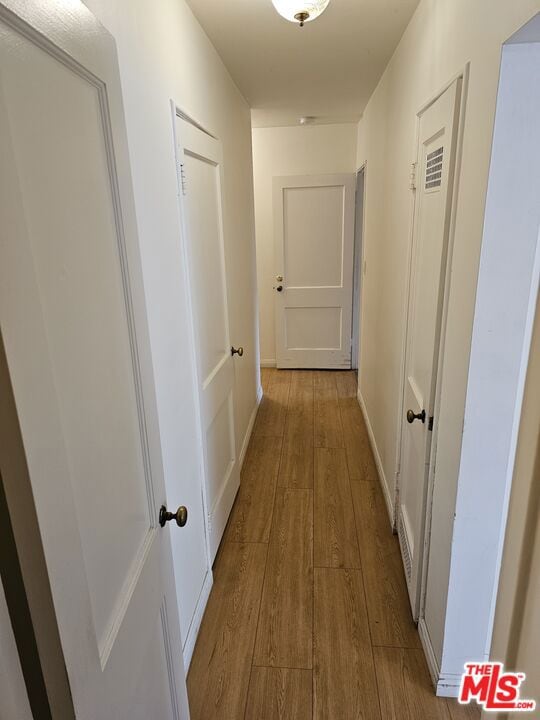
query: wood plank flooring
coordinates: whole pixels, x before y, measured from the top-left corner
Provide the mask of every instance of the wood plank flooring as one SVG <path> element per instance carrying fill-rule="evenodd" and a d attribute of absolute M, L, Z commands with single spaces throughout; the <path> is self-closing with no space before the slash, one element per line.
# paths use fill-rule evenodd
<path fill-rule="evenodd" d="M 360 407 L 356 399 L 356 378 L 354 372 L 310 371 L 261 370 L 264 394 L 242 472 L 241 485 L 214 567 L 214 583 L 187 678 L 192 720 L 474 720 L 480 712 L 434 696 L 416 627 L 412 621 L 397 540 L 392 533 Z"/>
<path fill-rule="evenodd" d="M 312 490 L 280 488 L 276 498 L 272 532 L 269 545 L 253 664 L 259 666 L 312 669 L 313 604 L 313 505 Z"/>

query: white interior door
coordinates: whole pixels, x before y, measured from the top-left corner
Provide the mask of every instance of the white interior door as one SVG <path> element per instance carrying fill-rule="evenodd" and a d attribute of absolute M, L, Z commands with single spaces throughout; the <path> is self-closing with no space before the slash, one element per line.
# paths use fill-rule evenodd
<path fill-rule="evenodd" d="M 460 81 L 456 81 L 426 110 L 419 116 L 419 139 L 412 272 L 411 278 L 405 375 L 405 398 L 402 437 L 402 448 L 398 521 L 398 531 L 404 562 L 413 614 L 418 617 L 419 593 L 424 541 L 427 478 L 429 469 L 433 418 L 442 303 L 453 186 L 456 141 L 458 122 Z"/>
<path fill-rule="evenodd" d="M 356 179 L 354 174 L 281 177 L 274 177 L 275 270 L 276 359 L 278 368 L 351 368 L 351 360 L 354 230 L 355 188 Z"/>
<path fill-rule="evenodd" d="M 234 431 L 234 370 L 229 333 L 227 290 L 222 213 L 222 150 L 220 141 L 181 118 L 176 117 L 177 159 L 180 165 L 180 194 L 189 271 L 199 390 L 200 414 L 205 470 L 205 487 L 210 555 L 213 562 L 240 483 Z"/>
<path fill-rule="evenodd" d="M 168 529 L 160 528 L 157 517 L 165 494 L 125 128 L 114 40 L 81 3 L 11 0 L 0 6 L 0 211 L 2 222 L 0 253 L 0 321 L 71 691 L 78 720 L 169 720 L 189 717 Z"/>

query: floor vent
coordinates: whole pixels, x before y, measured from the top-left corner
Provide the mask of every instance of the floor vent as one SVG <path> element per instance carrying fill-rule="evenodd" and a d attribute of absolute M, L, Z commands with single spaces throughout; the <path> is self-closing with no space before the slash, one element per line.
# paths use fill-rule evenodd
<path fill-rule="evenodd" d="M 402 554 L 407 581 L 410 581 L 411 577 L 412 565 L 408 541 L 406 532 L 401 513 L 401 511 L 398 516 L 398 532 L 399 542 Z"/>
<path fill-rule="evenodd" d="M 426 167 L 425 190 L 431 190 L 440 186 L 442 181 L 442 169 L 444 148 L 442 147 L 428 154 Z"/>

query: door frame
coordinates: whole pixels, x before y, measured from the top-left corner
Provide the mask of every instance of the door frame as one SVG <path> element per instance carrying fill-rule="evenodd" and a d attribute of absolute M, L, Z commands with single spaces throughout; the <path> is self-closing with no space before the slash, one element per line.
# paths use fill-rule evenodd
<path fill-rule="evenodd" d="M 357 371 L 358 378 L 360 376 L 362 304 L 364 263 L 365 212 L 366 202 L 366 178 L 367 162 L 364 162 L 356 171 L 355 218 L 354 243 L 354 253 L 353 257 L 354 265 L 353 275 L 352 340 L 351 368 Z M 362 195 L 361 218 L 358 217 L 358 202 L 359 180 L 362 175 Z"/>
<path fill-rule="evenodd" d="M 187 636 L 184 640 L 184 661 L 187 672 L 192 658 L 197 638 L 213 583 L 213 579 L 209 525 L 209 505 L 207 489 L 207 476 L 205 463 L 201 390 L 198 373 L 197 338 L 197 312 L 193 299 L 194 293 L 189 272 L 185 272 L 185 296 L 188 313 L 189 339 L 185 345 L 190 357 L 191 376 L 192 384 L 195 389 L 195 408 L 197 443 L 197 453 L 203 510 L 206 561 L 207 565 L 207 573 Z M 182 190 L 182 164 L 177 153 L 177 137 L 176 120 L 182 119 L 214 139 L 218 139 L 217 135 L 195 119 L 193 115 L 185 110 L 171 98 L 170 102 L 172 129 L 173 153 L 178 193 L 179 235 L 180 245 L 184 267 L 189 269 L 190 265 L 188 242 L 189 238 L 186 225 L 186 214 Z"/>
<path fill-rule="evenodd" d="M 434 382 L 428 406 L 433 408 L 434 419 L 440 418 L 441 404 L 441 377 L 444 364 L 444 358 L 450 284 L 450 274 L 454 245 L 457 202 L 458 198 L 469 73 L 469 62 L 464 69 L 447 81 L 441 89 L 419 108 L 416 114 L 415 142 L 411 176 L 411 220 L 408 243 L 408 263 L 403 320 L 404 331 L 402 335 L 400 370 L 400 390 L 397 421 L 398 431 L 396 478 L 394 497 L 393 528 L 396 533 L 400 501 L 401 460 L 406 424 L 404 413 L 406 386 L 407 351 L 409 332 L 409 318 L 414 256 L 414 238 L 417 225 L 417 200 L 420 128 L 420 116 L 432 106 L 456 81 L 461 81 L 459 114 L 457 126 L 456 151 L 452 190 L 448 239 L 443 248 L 442 260 L 444 264 L 444 276 L 441 283 L 442 294 L 437 325 L 434 364 Z M 429 462 L 424 481 L 424 526 L 420 535 L 422 539 L 422 556 L 420 570 L 420 588 L 417 621 L 421 621 L 424 610 L 431 527 L 431 509 L 435 476 L 435 468 L 438 434 L 438 422 L 434 422 L 429 452 Z"/>

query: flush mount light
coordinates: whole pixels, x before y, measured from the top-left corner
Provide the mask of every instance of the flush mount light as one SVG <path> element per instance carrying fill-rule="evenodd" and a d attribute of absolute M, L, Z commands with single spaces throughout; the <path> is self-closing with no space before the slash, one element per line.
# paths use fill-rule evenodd
<path fill-rule="evenodd" d="M 330 0 L 272 0 L 274 7 L 281 16 L 290 21 L 299 23 L 299 27 L 303 27 L 305 23 L 315 19 L 324 12 L 328 5 Z"/>

